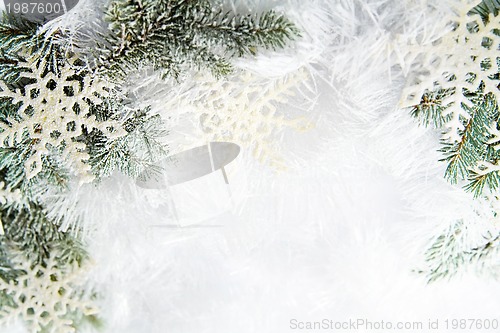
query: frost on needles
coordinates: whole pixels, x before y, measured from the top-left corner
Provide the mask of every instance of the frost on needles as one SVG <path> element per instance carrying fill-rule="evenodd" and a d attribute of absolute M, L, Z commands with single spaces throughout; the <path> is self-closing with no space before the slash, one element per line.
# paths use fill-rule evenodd
<path fill-rule="evenodd" d="M 98 45 L 98 55 L 96 59 L 98 66 L 112 77 L 127 75 L 128 71 L 139 67 L 152 65 L 157 69 L 162 69 L 166 75 L 178 76 L 185 68 L 208 69 L 217 77 L 227 74 L 231 71 L 230 58 L 235 56 L 254 55 L 259 48 L 276 50 L 281 48 L 299 35 L 298 28 L 284 16 L 272 11 L 261 14 L 238 15 L 226 10 L 221 2 L 216 5 L 207 0 L 112 0 L 105 12 L 109 30 Z"/>
<path fill-rule="evenodd" d="M 64 201 L 69 188 L 87 183 L 98 185 L 99 180 L 117 171 L 133 178 L 137 177 L 167 155 L 168 149 L 160 139 L 169 133 L 159 115 L 153 114 L 150 107 L 136 108 L 131 97 L 122 88 L 123 81 L 139 68 L 153 68 L 166 76 L 177 77 L 181 74 L 206 69 L 218 78 L 231 72 L 231 58 L 254 55 L 260 49 L 280 49 L 299 35 L 298 29 L 285 17 L 272 11 L 259 14 L 239 15 L 224 9 L 223 4 L 204 0 L 111 0 L 101 14 L 106 27 L 98 32 L 93 47 L 79 47 L 87 42 L 79 40 L 79 33 L 59 27 L 47 29 L 24 18 L 5 15 L 0 21 L 0 325 L 20 318 L 37 332 L 60 328 L 75 330 L 82 320 L 95 321 L 95 312 L 88 302 L 99 295 L 84 284 L 74 284 L 69 277 L 76 274 L 82 277 L 89 260 L 81 234 L 82 226 L 79 215 L 71 211 L 56 211 L 40 198 L 49 193 Z M 22 290 L 37 290 L 36 295 L 22 294 Z M 37 287 L 41 282 L 46 288 L 42 291 Z M 59 304 L 53 309 L 46 304 Z M 59 309 L 71 305 L 66 312 Z M 69 282 L 62 286 L 66 276 Z M 57 207 L 73 207 L 62 204 Z"/>
<path fill-rule="evenodd" d="M 445 176 L 452 183 L 460 183 L 486 207 L 486 213 L 475 212 L 481 220 L 486 221 L 485 226 L 476 225 L 472 222 L 461 219 L 455 222 L 434 238 L 425 254 L 426 268 L 418 271 L 425 274 L 429 282 L 451 277 L 472 267 L 479 273 L 487 273 L 493 276 L 498 276 L 498 258 L 500 246 L 500 235 L 497 230 L 489 230 L 489 222 L 493 228 L 493 220 L 498 219 L 500 179 L 500 117 L 499 102 L 500 58 L 499 54 L 500 42 L 500 0 L 476 0 L 472 5 L 468 2 L 457 3 L 452 25 L 447 27 L 450 31 L 441 38 L 426 45 L 412 45 L 404 60 L 416 59 L 416 74 L 404 91 L 402 105 L 410 107 L 410 113 L 426 126 L 433 126 L 442 132 L 441 145 L 442 159 L 447 165 Z"/>
<path fill-rule="evenodd" d="M 425 125 L 431 125 L 443 131 L 442 140 L 444 159 L 447 163 L 446 178 L 453 183 L 466 182 L 465 188 L 478 197 L 482 195 L 484 189 L 497 190 L 500 184 L 500 133 L 498 103 L 500 92 L 498 87 L 500 58 L 498 52 L 500 41 L 500 19 L 497 15 L 500 2 L 493 0 L 483 0 L 474 7 L 464 4 L 457 9 L 458 16 L 454 21 L 453 30 L 431 45 L 425 46 L 415 52 L 422 58 L 420 71 L 404 92 L 403 105 L 412 107 L 411 113 Z"/>

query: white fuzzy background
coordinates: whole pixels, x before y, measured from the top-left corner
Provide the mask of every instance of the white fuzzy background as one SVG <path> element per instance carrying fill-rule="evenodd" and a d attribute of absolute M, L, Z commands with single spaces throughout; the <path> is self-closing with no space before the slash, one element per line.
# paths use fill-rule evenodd
<path fill-rule="evenodd" d="M 151 224 L 164 220 L 164 212 L 151 210 L 137 193 L 133 182 L 117 175 L 97 189 L 83 187 L 77 196 L 90 224 L 98 226 L 90 241 L 90 250 L 95 262 L 91 275 L 92 282 L 105 294 L 101 306 L 106 332 L 135 333 L 141 332 L 204 333 L 276 333 L 300 331 L 290 329 L 290 320 L 317 321 L 327 318 L 336 321 L 364 318 L 374 321 L 427 321 L 431 319 L 500 319 L 500 287 L 497 281 L 467 273 L 429 285 L 414 269 L 422 268 L 423 254 L 430 239 L 458 218 L 485 224 L 474 212 L 471 197 L 456 186 L 449 185 L 443 178 L 445 165 L 439 163 L 438 133 L 421 127 L 403 110 L 397 108 L 405 78 L 390 53 L 397 47 L 394 36 L 398 34 L 409 37 L 418 33 L 433 35 L 443 32 L 433 29 L 446 13 L 446 1 L 374 0 L 233 0 L 235 8 L 278 9 L 283 11 L 303 29 L 303 37 L 292 49 L 238 62 L 238 66 L 272 77 L 280 76 L 304 66 L 311 73 L 313 90 L 279 107 L 284 114 L 306 100 L 311 103 L 308 109 L 290 111 L 311 120 L 315 126 L 306 132 L 285 130 L 275 137 L 288 168 L 278 172 L 255 161 L 247 150 L 243 150 L 238 171 L 240 175 L 230 185 L 243 190 L 236 203 L 235 211 L 209 222 L 224 226 L 213 228 L 151 228 Z M 174 127 L 168 142 L 175 149 L 177 133 Z M 80 10 L 93 5 L 93 1 L 82 1 Z M 166 96 L 155 94 L 159 106 Z M 425 329 L 418 332 L 437 332 Z"/>

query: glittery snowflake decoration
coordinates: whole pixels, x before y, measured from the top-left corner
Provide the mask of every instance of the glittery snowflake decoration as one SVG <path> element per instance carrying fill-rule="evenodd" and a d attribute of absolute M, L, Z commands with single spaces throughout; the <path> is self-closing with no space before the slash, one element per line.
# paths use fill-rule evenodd
<path fill-rule="evenodd" d="M 81 182 L 89 182 L 94 179 L 90 172 L 91 166 L 84 162 L 90 158 L 85 151 L 86 147 L 83 143 L 74 140 L 83 134 L 84 128 L 88 130 L 98 129 L 109 137 L 125 136 L 125 132 L 117 121 L 97 121 L 95 115 L 89 115 L 90 106 L 103 104 L 103 98 L 110 96 L 110 89 L 105 82 L 89 74 L 85 75 L 81 81 L 74 78 L 83 70 L 75 62 L 76 58 L 70 58 L 67 63 L 59 68 L 58 73 L 45 70 L 47 63 L 43 60 L 39 64 L 36 57 L 32 57 L 25 63 L 20 63 L 21 67 L 29 68 L 30 72 L 25 72 L 21 75 L 32 83 L 26 85 L 23 90 L 19 89 L 12 91 L 0 80 L 0 98 L 8 98 L 19 107 L 16 119 L 9 119 L 10 124 L 0 123 L 0 147 L 11 147 L 22 141 L 24 135 L 28 135 L 31 140 L 31 147 L 32 155 L 25 163 L 26 178 L 30 179 L 40 173 L 43 167 L 42 157 L 49 154 L 50 147 L 64 149 L 62 158 L 68 168 L 79 177 Z"/>
<path fill-rule="evenodd" d="M 7 283 L 0 279 L 0 291 L 12 299 L 13 304 L 0 306 L 0 325 L 6 325 L 18 319 L 22 319 L 26 324 L 30 332 L 44 332 L 63 333 L 76 332 L 75 320 L 79 320 L 83 316 L 89 316 L 97 314 L 97 308 L 91 299 L 92 295 L 85 289 L 85 278 L 86 268 L 75 265 L 61 269 L 53 257 L 47 261 L 45 266 L 38 265 L 32 268 L 30 262 L 17 257 L 15 269 L 27 272 L 18 278 Z"/>
<path fill-rule="evenodd" d="M 304 70 L 300 70 L 281 78 L 275 79 L 265 79 L 249 72 L 243 72 L 236 76 L 223 80 L 211 80 L 202 84 L 202 93 L 194 102 L 195 107 L 200 115 L 201 128 L 207 141 L 227 141 L 235 143 L 243 147 L 251 148 L 256 159 L 263 163 L 267 163 L 278 168 L 284 166 L 277 152 L 276 145 L 277 135 L 283 128 L 292 128 L 298 130 L 305 130 L 311 126 L 309 122 L 302 117 L 296 118 L 287 117 L 284 113 L 278 110 L 277 106 L 288 102 L 291 97 L 295 96 L 298 87 L 304 84 L 310 78 Z"/>
<path fill-rule="evenodd" d="M 468 15 L 469 11 L 481 1 L 461 1 L 455 9 L 456 16 L 453 20 L 451 31 L 438 40 L 424 45 L 416 43 L 409 45 L 404 55 L 400 58 L 402 63 L 416 65 L 413 72 L 417 74 L 409 80 L 409 84 L 404 91 L 401 103 L 403 107 L 418 105 L 426 91 L 453 89 L 454 93 L 447 94 L 442 102 L 443 105 L 448 105 L 445 116 L 450 118 L 446 125 L 447 131 L 443 138 L 451 142 L 459 142 L 464 128 L 464 122 L 472 117 L 461 105 L 472 106 L 471 101 L 465 96 L 465 92 L 473 92 L 477 90 L 481 82 L 484 84 L 484 93 L 492 93 L 498 96 L 499 92 L 498 86 L 499 82 L 495 76 L 498 72 L 498 48 L 500 44 L 500 38 L 496 30 L 500 29 L 500 18 L 490 15 L 488 23 L 483 22 L 479 15 Z"/>

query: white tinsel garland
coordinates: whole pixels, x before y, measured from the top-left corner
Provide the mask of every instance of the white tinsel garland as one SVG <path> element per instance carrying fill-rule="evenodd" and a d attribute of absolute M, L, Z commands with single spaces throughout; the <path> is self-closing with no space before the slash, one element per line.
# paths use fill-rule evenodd
<path fill-rule="evenodd" d="M 439 163 L 438 133 L 420 127 L 398 104 L 404 85 L 405 68 L 398 68 L 398 50 L 406 48 L 408 40 L 424 35 L 427 40 L 437 40 L 444 32 L 437 29 L 450 13 L 443 1 L 351 0 L 286 1 L 238 0 L 231 3 L 234 8 L 268 9 L 277 6 L 299 22 L 305 38 L 290 53 L 280 57 L 272 53 L 238 61 L 238 67 L 259 76 L 258 83 L 265 87 L 294 76 L 293 71 L 306 65 L 313 89 L 288 97 L 288 102 L 271 104 L 280 115 L 304 118 L 316 125 L 303 133 L 285 126 L 278 132 L 266 132 L 265 139 L 278 146 L 288 170 L 279 172 L 256 160 L 248 149 L 262 138 L 250 130 L 240 131 L 233 127 L 233 138 L 247 134 L 248 147 L 243 146 L 241 169 L 246 181 L 231 180 L 245 188 L 246 195 L 231 214 L 219 217 L 217 221 L 224 228 L 155 228 L 151 225 L 165 220 L 166 211 L 155 209 L 132 180 L 116 174 L 98 186 L 71 186 L 64 198 L 46 197 L 50 214 L 60 217 L 70 211 L 69 221 L 83 221 L 95 266 L 91 273 L 91 284 L 102 291 L 101 316 L 107 321 L 106 332 L 169 332 L 266 333 L 292 332 L 289 321 L 347 320 L 351 318 L 393 321 L 424 321 L 439 318 L 498 318 L 500 291 L 499 285 L 466 273 L 459 279 L 427 286 L 424 277 L 414 272 L 422 267 L 422 252 L 435 236 L 461 218 L 477 239 L 485 231 L 498 231 L 500 226 L 493 213 L 496 200 L 476 202 L 459 188 L 448 184 L 443 178 L 445 165 Z M 246 82 L 236 75 L 221 84 L 200 76 L 186 77 L 177 88 L 174 82 L 159 82 L 150 71 L 130 76 L 127 88 L 137 93 L 139 106 L 151 104 L 153 110 L 174 125 L 172 136 L 166 138 L 176 151 L 193 144 L 220 138 L 217 133 L 205 136 L 200 125 L 200 111 L 217 113 L 213 103 L 231 100 L 235 90 L 244 100 Z M 48 29 L 66 28 L 76 29 L 74 37 L 92 33 L 86 20 L 95 9 L 96 1 L 82 0 L 72 13 L 49 24 Z M 230 105 L 247 109 L 222 110 L 223 122 L 232 126 L 231 112 L 243 116 L 263 100 L 271 100 L 265 92 L 253 91 L 258 98 Z M 211 92 L 206 98 L 187 94 L 181 89 L 192 86 Z M 298 91 L 304 82 L 291 79 Z M 214 89 L 218 84 L 229 89 Z M 180 126 L 186 118 L 189 126 Z"/>

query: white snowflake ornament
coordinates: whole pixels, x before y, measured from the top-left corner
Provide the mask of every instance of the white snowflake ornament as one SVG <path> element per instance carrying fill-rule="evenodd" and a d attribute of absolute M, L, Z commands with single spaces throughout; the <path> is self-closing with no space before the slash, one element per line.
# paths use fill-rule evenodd
<path fill-rule="evenodd" d="M 500 38 L 495 31 L 500 29 L 500 18 L 490 15 L 488 23 L 484 23 L 479 15 L 468 15 L 471 9 L 481 1 L 461 1 L 455 9 L 456 16 L 453 20 L 453 29 L 438 40 L 424 45 L 416 43 L 408 45 L 404 55 L 400 57 L 401 63 L 414 65 L 413 70 L 416 75 L 409 80 L 409 84 L 404 90 L 401 102 L 401 107 L 408 107 L 420 104 L 422 95 L 428 90 L 455 88 L 454 94 L 448 94 L 442 104 L 451 106 L 445 110 L 451 113 L 451 120 L 446 124 L 447 130 L 444 139 L 450 142 L 459 142 L 461 138 L 460 134 L 464 129 L 464 120 L 470 119 L 471 115 L 463 109 L 462 105 L 472 106 L 470 100 L 463 94 L 467 91 L 476 91 L 482 81 L 484 85 L 484 93 L 492 93 L 500 97 L 500 92 L 498 88 L 499 81 L 494 76 L 498 71 L 498 63 Z"/>
<path fill-rule="evenodd" d="M 37 58 L 33 57 L 19 66 L 30 68 L 31 72 L 23 72 L 22 77 L 34 82 L 25 86 L 24 90 L 18 89 L 12 91 L 0 80 L 0 97 L 11 99 L 13 104 L 20 105 L 17 114 L 20 119 L 9 119 L 10 125 L 0 122 L 0 147 L 11 147 L 20 142 L 26 133 L 31 140 L 32 155 L 25 163 L 25 169 L 27 180 L 35 177 L 43 168 L 42 156 L 49 154 L 50 146 L 56 148 L 63 148 L 63 160 L 68 168 L 79 177 L 81 183 L 91 182 L 94 178 L 90 171 L 90 166 L 85 162 L 89 157 L 85 150 L 86 145 L 74 140 L 83 134 L 83 128 L 100 130 L 108 137 L 118 137 L 127 134 L 119 122 L 110 120 L 98 122 L 95 115 L 89 115 L 90 104 L 100 105 L 105 97 L 109 96 L 110 88 L 107 83 L 92 75 L 86 75 L 81 82 L 75 79 L 75 75 L 81 73 L 81 67 L 75 64 L 76 58 L 69 59 L 67 64 L 60 66 L 59 73 L 45 72 L 47 64 L 44 59 L 39 64 Z"/>
<path fill-rule="evenodd" d="M 266 79 L 247 71 L 241 73 L 232 78 L 224 80 L 212 80 L 202 84 L 202 92 L 195 101 L 194 105 L 200 116 L 201 128 L 207 142 L 216 141 L 228 141 L 253 150 L 254 157 L 259 161 L 278 168 L 284 167 L 283 163 L 276 150 L 277 133 L 286 128 L 292 128 L 296 130 L 305 130 L 311 127 L 310 122 L 303 117 L 291 118 L 278 109 L 278 105 L 286 103 L 294 96 L 299 86 L 303 85 L 310 78 L 305 70 L 301 69 L 278 79 Z"/>
<path fill-rule="evenodd" d="M 85 285 L 86 267 L 80 267 L 75 264 L 61 269 L 53 256 L 47 261 L 45 266 L 39 265 L 32 267 L 30 262 L 18 256 L 15 261 L 15 269 L 27 272 L 18 278 L 7 283 L 0 279 L 0 290 L 10 297 L 16 303 L 12 306 L 4 305 L 0 308 L 0 325 L 6 325 L 20 318 L 25 322 L 31 332 L 71 333 L 76 332 L 74 318 L 98 314 L 98 309 L 92 301 L 91 293 L 87 291 Z"/>

